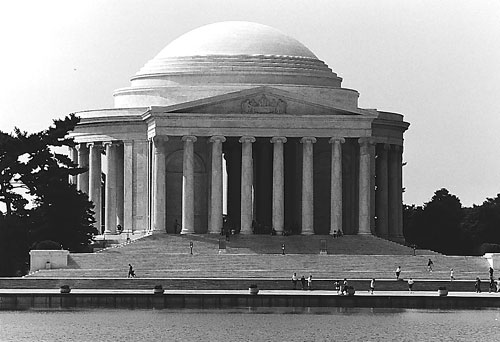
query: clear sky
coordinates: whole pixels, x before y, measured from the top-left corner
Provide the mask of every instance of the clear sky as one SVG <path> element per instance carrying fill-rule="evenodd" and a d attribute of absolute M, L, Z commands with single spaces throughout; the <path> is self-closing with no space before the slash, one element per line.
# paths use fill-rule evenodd
<path fill-rule="evenodd" d="M 500 189 L 500 0 L 418 0 L 413 1 L 333 0 L 316 1 L 292 0 L 143 0 L 58 0 L 28 1 L 1 1 L 0 8 L 0 68 L 0 130 L 9 132 L 16 126 L 31 132 L 46 128 L 54 118 L 61 118 L 72 111 L 113 107 L 112 90 L 129 85 L 129 78 L 171 41 L 180 35 L 199 26 L 220 21 L 237 20 L 252 21 L 272 26 L 299 40 L 344 79 L 343 86 L 360 91 L 359 106 L 402 113 L 411 125 L 405 136 L 404 203 L 420 205 L 430 200 L 435 190 L 444 187 L 461 199 L 463 205 L 481 204 L 487 197 L 495 197 Z"/>

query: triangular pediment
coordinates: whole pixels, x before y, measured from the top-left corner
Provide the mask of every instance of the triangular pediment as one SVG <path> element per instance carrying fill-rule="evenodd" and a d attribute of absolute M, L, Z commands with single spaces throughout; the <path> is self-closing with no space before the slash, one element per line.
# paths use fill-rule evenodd
<path fill-rule="evenodd" d="M 353 110 L 348 110 L 334 107 L 319 100 L 311 100 L 302 95 L 271 87 L 263 86 L 214 96 L 187 102 L 166 107 L 158 108 L 162 113 L 182 113 L 233 114 L 292 115 L 363 115 L 362 111 L 357 109 Z"/>

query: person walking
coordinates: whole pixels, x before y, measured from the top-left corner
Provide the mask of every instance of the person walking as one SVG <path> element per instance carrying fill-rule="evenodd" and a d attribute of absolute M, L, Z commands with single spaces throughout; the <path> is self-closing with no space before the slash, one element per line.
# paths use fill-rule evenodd
<path fill-rule="evenodd" d="M 489 277 L 492 278 L 493 278 L 494 270 L 492 267 L 489 267 Z"/>
<path fill-rule="evenodd" d="M 135 272 L 132 265 L 130 264 L 128 264 L 129 268 L 127 278 L 134 278 L 136 277 Z"/>
<path fill-rule="evenodd" d="M 398 266 L 395 272 L 396 278 L 396 280 L 399 280 L 400 278 L 399 279 L 401 271 L 401 266 Z"/>
<path fill-rule="evenodd" d="M 454 274 L 454 270 L 452 267 L 450 270 L 450 281 L 456 280 L 455 279 Z"/>
<path fill-rule="evenodd" d="M 489 284 L 489 288 L 488 292 L 490 293 L 492 292 L 496 292 L 496 285 L 495 281 L 493 277 L 491 277 L 490 280 Z"/>
<path fill-rule="evenodd" d="M 413 291 L 414 280 L 410 277 L 408 281 L 408 289 L 411 294 Z"/>
<path fill-rule="evenodd" d="M 344 278 L 341 291 L 342 294 L 347 294 L 347 292 L 348 282 L 346 278 Z"/>
<path fill-rule="evenodd" d="M 481 293 L 481 281 L 479 277 L 476 277 L 475 286 L 475 292 L 477 293 Z"/>
<path fill-rule="evenodd" d="M 497 293 L 500 292 L 500 279 L 499 277 L 496 283 L 496 291 Z"/>
<path fill-rule="evenodd" d="M 310 274 L 307 280 L 307 282 L 308 290 L 312 290 L 312 275 Z"/>
<path fill-rule="evenodd" d="M 298 278 L 296 274 L 297 273 L 293 273 L 292 277 L 293 289 L 295 290 L 297 286 Z"/>
<path fill-rule="evenodd" d="M 306 283 L 306 279 L 305 279 L 304 275 L 302 275 L 301 280 L 302 290 L 305 290 Z"/>
<path fill-rule="evenodd" d="M 433 263 L 431 259 L 429 257 L 427 267 L 428 267 L 428 271 L 431 272 L 433 271 Z"/>
<path fill-rule="evenodd" d="M 340 283 L 339 281 L 335 281 L 334 283 L 335 289 L 337 293 L 338 296 L 340 293 Z"/>
<path fill-rule="evenodd" d="M 373 296 L 375 285 L 375 280 L 373 277 L 370 283 L 370 291 L 369 289 L 370 294 L 372 294 Z"/>

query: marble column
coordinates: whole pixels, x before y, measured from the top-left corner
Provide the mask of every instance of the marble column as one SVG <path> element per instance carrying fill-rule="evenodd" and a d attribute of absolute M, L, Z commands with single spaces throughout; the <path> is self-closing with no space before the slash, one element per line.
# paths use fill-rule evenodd
<path fill-rule="evenodd" d="M 392 240 L 398 240 L 402 239 L 402 175 L 402 154 L 402 146 L 392 145 L 389 155 L 389 238 Z"/>
<path fill-rule="evenodd" d="M 166 233 L 166 147 L 165 145 L 169 138 L 165 136 L 157 136 L 153 138 L 154 157 L 153 164 L 153 196 L 152 200 L 153 204 L 153 233 Z"/>
<path fill-rule="evenodd" d="M 98 231 L 101 233 L 102 222 L 101 211 L 101 197 L 102 193 L 101 182 L 101 175 L 102 171 L 101 158 L 102 147 L 101 143 L 89 143 L 88 146 L 90 155 L 89 166 L 89 198 L 94 204 L 94 217 L 96 221 L 95 225 Z"/>
<path fill-rule="evenodd" d="M 124 141 L 123 146 L 123 222 L 122 226 L 124 231 L 131 232 L 134 230 L 133 214 L 134 210 L 133 206 L 134 200 L 134 154 L 134 141 Z"/>
<path fill-rule="evenodd" d="M 117 214 L 117 190 L 116 186 L 117 180 L 117 172 L 116 168 L 118 156 L 117 155 L 118 144 L 115 142 L 105 142 L 104 144 L 106 151 L 106 172 L 105 195 L 105 234 L 116 234 Z"/>
<path fill-rule="evenodd" d="M 124 224 L 123 220 L 124 216 L 124 147 L 122 143 L 117 146 L 116 171 L 116 184 L 117 206 L 117 220 L 116 224 L 121 226 L 123 230 Z"/>
<path fill-rule="evenodd" d="M 370 138 L 360 138 L 358 141 L 360 146 L 359 175 L 359 224 L 358 235 L 371 235 L 371 229 L 370 224 L 371 222 L 370 211 L 371 177 L 370 179 L 371 171 L 371 145 L 373 144 Z"/>
<path fill-rule="evenodd" d="M 223 225 L 223 204 L 222 163 L 222 145 L 226 140 L 226 138 L 222 136 L 213 136 L 208 140 L 212 143 L 211 164 L 211 190 L 210 223 L 208 232 L 214 234 L 220 233 Z"/>
<path fill-rule="evenodd" d="M 331 150 L 331 180 L 330 203 L 330 209 L 331 213 L 330 218 L 330 234 L 334 234 L 335 231 L 343 231 L 342 218 L 342 210 L 343 206 L 342 199 L 342 144 L 346 142 L 344 138 L 333 137 L 328 141 L 332 145 Z"/>
<path fill-rule="evenodd" d="M 398 184 L 399 188 L 398 195 L 398 201 L 397 205 L 399 218 L 398 229 L 398 238 L 397 236 L 399 242 L 404 242 L 403 225 L 403 155 L 402 157 L 403 151 L 403 146 L 397 146 L 398 172 Z"/>
<path fill-rule="evenodd" d="M 183 136 L 182 141 L 184 142 L 183 157 L 183 173 L 182 196 L 182 227 L 181 234 L 191 234 L 195 233 L 194 226 L 194 144 L 198 139 L 194 136 Z"/>
<path fill-rule="evenodd" d="M 313 167 L 313 144 L 316 143 L 316 138 L 312 137 L 303 137 L 300 141 L 303 145 L 302 176 L 302 235 L 310 235 L 314 234 L 314 190 Z"/>
<path fill-rule="evenodd" d="M 75 147 L 69 147 L 69 157 L 76 166 L 78 166 L 78 152 Z M 69 175 L 69 183 L 77 185 L 77 176 L 75 176 L 71 175 L 70 177 Z"/>
<path fill-rule="evenodd" d="M 244 136 L 238 141 L 242 143 L 241 182 L 241 227 L 240 234 L 252 234 L 252 216 L 253 208 L 252 195 L 253 173 L 252 144 L 257 140 L 253 137 L 249 136 Z"/>
<path fill-rule="evenodd" d="M 273 137 L 270 141 L 273 145 L 273 182 L 272 189 L 273 187 L 272 200 L 272 227 L 278 234 L 283 233 L 284 229 L 284 144 L 287 140 L 286 137 Z"/>
<path fill-rule="evenodd" d="M 377 219 L 376 232 L 379 237 L 387 238 L 389 234 L 389 225 L 388 221 L 389 215 L 389 200 L 388 169 L 389 157 L 388 157 L 390 146 L 389 144 L 382 144 L 378 150 L 378 153 L 376 161 L 376 213 Z"/>
<path fill-rule="evenodd" d="M 89 151 L 87 145 L 83 143 L 76 145 L 78 153 L 78 164 L 80 168 L 88 168 L 89 164 Z M 78 180 L 77 181 L 77 189 L 88 194 L 89 188 L 89 175 L 88 171 L 82 173 L 77 176 Z"/>

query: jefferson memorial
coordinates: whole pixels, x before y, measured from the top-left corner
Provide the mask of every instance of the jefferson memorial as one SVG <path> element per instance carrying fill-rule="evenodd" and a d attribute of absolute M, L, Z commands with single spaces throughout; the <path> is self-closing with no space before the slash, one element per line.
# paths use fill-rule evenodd
<path fill-rule="evenodd" d="M 403 134 L 409 125 L 400 114 L 358 107 L 359 92 L 342 87 L 342 79 L 303 44 L 271 27 L 250 22 L 222 22 L 201 27 L 185 34 L 170 43 L 133 76 L 129 86 L 114 91 L 114 108 L 90 110 L 74 113 L 82 118 L 72 134 L 76 145 L 70 152 L 72 159 L 88 171 L 70 180 L 95 203 L 97 226 L 103 234 L 116 234 L 118 225 L 128 232 L 176 233 L 187 234 L 220 233 L 225 223 L 241 234 L 258 233 L 257 227 L 269 227 L 279 234 L 369 234 L 402 243 L 402 168 Z"/>

